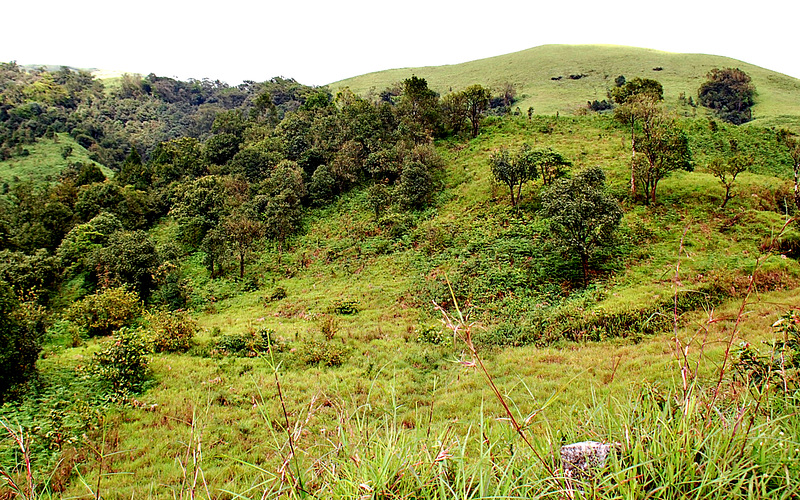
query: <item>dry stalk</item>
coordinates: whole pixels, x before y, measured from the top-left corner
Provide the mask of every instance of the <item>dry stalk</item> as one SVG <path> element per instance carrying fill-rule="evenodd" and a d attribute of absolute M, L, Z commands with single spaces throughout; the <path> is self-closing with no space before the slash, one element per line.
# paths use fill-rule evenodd
<path fill-rule="evenodd" d="M 442 320 L 446 328 L 453 331 L 454 338 L 459 338 L 468 348 L 472 357 L 472 362 L 461 362 L 467 366 L 478 366 L 492 391 L 503 408 L 515 431 L 552 477 L 558 479 L 557 474 L 536 449 L 532 444 L 514 415 L 504 397 L 496 385 L 478 353 L 472 338 L 472 323 L 466 323 L 465 317 L 460 310 L 451 288 L 451 292 L 458 317 L 457 322 L 440 306 L 434 301 L 434 307 L 442 316 Z"/>
<path fill-rule="evenodd" d="M 29 448 L 26 446 L 24 434 L 22 427 L 20 425 L 16 431 L 0 419 L 0 424 L 20 449 L 24 461 L 26 477 L 25 491 L 17 484 L 9 473 L 3 469 L 0 469 L 0 475 L 7 483 L 12 490 L 23 499 L 35 499 L 35 494 L 34 481 Z"/>
<path fill-rule="evenodd" d="M 739 333 L 740 326 L 745 314 L 745 309 L 751 295 L 756 290 L 755 283 L 756 276 L 765 260 L 771 256 L 777 245 L 778 239 L 795 219 L 794 217 L 790 217 L 786 221 L 777 235 L 773 237 L 768 248 L 757 258 L 754 269 L 749 278 L 747 290 L 739 308 L 734 326 L 726 342 L 726 347 L 721 366 L 719 370 L 718 377 L 711 399 L 707 405 L 706 426 L 710 425 L 713 411 L 713 407 L 717 400 L 726 374 L 733 344 Z"/>

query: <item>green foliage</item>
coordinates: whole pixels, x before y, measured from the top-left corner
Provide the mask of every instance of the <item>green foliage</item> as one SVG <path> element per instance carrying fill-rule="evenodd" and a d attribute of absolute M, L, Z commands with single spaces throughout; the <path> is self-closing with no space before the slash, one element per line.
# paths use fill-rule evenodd
<path fill-rule="evenodd" d="M 312 340 L 301 342 L 296 348 L 295 355 L 304 365 L 310 366 L 319 365 L 330 367 L 337 367 L 342 365 L 348 358 L 350 351 L 348 347 L 340 342 L 329 340 L 324 341 Z"/>
<path fill-rule="evenodd" d="M 102 212 L 86 223 L 77 225 L 64 237 L 56 253 L 62 267 L 68 269 L 70 273 L 79 273 L 88 271 L 91 266 L 92 255 L 107 244 L 111 235 L 124 229 L 121 222 L 114 214 Z"/>
<path fill-rule="evenodd" d="M 106 246 L 97 250 L 93 256 L 93 266 L 98 274 L 98 282 L 104 279 L 108 279 L 115 284 L 131 287 L 144 301 L 150 296 L 156 285 L 154 277 L 162 262 L 152 238 L 145 231 L 134 231 L 130 232 L 118 232 L 112 233 Z"/>
<path fill-rule="evenodd" d="M 85 330 L 90 336 L 103 336 L 108 335 L 125 326 L 131 325 L 141 312 L 142 305 L 137 294 L 122 287 L 103 289 L 85 297 L 68 308 L 64 314 L 65 319 L 69 320 Z"/>
<path fill-rule="evenodd" d="M 282 340 L 278 338 L 273 330 L 264 327 L 261 327 L 238 334 L 233 334 L 225 335 L 215 341 L 211 349 L 210 353 L 225 356 L 254 357 L 271 352 L 282 352 L 285 348 L 285 344 Z"/>
<path fill-rule="evenodd" d="M 23 383 L 32 377 L 36 372 L 36 363 L 42 347 L 42 336 L 44 332 L 44 319 L 41 308 L 31 303 L 20 304 L 12 289 L 4 282 L 0 280 L 0 404 L 14 395 L 10 393 L 19 384 Z"/>
<path fill-rule="evenodd" d="M 192 347 L 194 338 L 200 329 L 196 321 L 190 317 L 186 311 L 156 311 L 147 314 L 145 319 L 149 326 L 150 341 L 155 352 L 186 352 Z"/>
<path fill-rule="evenodd" d="M 644 78 L 636 77 L 620 86 L 616 86 L 611 92 L 612 99 L 618 104 L 625 104 L 631 100 L 634 96 L 639 96 L 646 95 L 657 101 L 663 100 L 663 87 L 658 81 Z"/>
<path fill-rule="evenodd" d="M 416 336 L 415 340 L 419 343 L 437 345 L 445 347 L 448 347 L 452 345 L 453 337 L 442 329 L 442 327 L 430 326 L 425 326 L 415 329 Z"/>
<path fill-rule="evenodd" d="M 257 194 L 252 201 L 252 209 L 263 223 L 266 235 L 271 238 L 283 244 L 288 236 L 299 230 L 302 214 L 302 200 L 306 193 L 302 171 L 295 162 L 284 161 L 275 168 L 270 176 L 261 186 Z"/>
<path fill-rule="evenodd" d="M 711 109 L 720 119 L 738 125 L 752 120 L 752 107 L 755 103 L 756 90 L 749 75 L 738 68 L 714 68 L 707 74 L 707 81 L 702 84 L 698 90 L 698 102 L 702 105 Z"/>
<path fill-rule="evenodd" d="M 209 231 L 217 226 L 229 211 L 225 189 L 222 179 L 216 176 L 205 176 L 194 181 L 180 184 L 176 187 L 174 194 L 174 200 L 170 213 L 178 223 L 180 240 L 191 247 L 197 247 Z"/>
<path fill-rule="evenodd" d="M 511 197 L 512 206 L 517 206 L 520 200 L 521 190 L 525 183 L 539 176 L 539 166 L 537 160 L 541 159 L 543 155 L 533 152 L 526 143 L 513 153 L 504 148 L 492 154 L 489 160 L 492 173 L 496 181 L 504 183 L 509 189 Z"/>
<path fill-rule="evenodd" d="M 489 106 L 491 95 L 490 90 L 480 85 L 476 84 L 468 87 L 463 91 L 464 99 L 467 111 L 467 116 L 472 126 L 471 132 L 473 138 L 477 137 L 479 130 L 481 121 Z"/>
<path fill-rule="evenodd" d="M 542 213 L 549 221 L 551 233 L 556 240 L 559 247 L 565 254 L 579 254 L 582 263 L 584 284 L 588 284 L 588 262 L 590 257 L 599 247 L 611 244 L 614 232 L 622 219 L 622 210 L 617 201 L 605 191 L 605 174 L 602 169 L 596 167 L 579 172 L 574 178 L 556 181 L 551 187 L 542 193 Z"/>
<path fill-rule="evenodd" d="M 738 348 L 734 362 L 737 378 L 756 387 L 761 391 L 771 389 L 788 393 L 796 393 L 800 387 L 800 310 L 791 310 L 783 314 L 779 320 L 772 325 L 776 332 L 777 338 L 767 345 L 766 352 L 762 352 L 748 342 L 743 342 Z"/>
<path fill-rule="evenodd" d="M 359 313 L 358 301 L 350 299 L 336 299 L 331 307 L 331 311 L 336 314 L 343 315 L 351 315 Z"/>
<path fill-rule="evenodd" d="M 141 330 L 129 328 L 122 328 L 117 330 L 112 338 L 104 342 L 102 349 L 94 355 L 88 369 L 113 396 L 123 398 L 133 393 L 141 391 L 149 376 L 148 357 L 151 352 L 151 347 Z"/>

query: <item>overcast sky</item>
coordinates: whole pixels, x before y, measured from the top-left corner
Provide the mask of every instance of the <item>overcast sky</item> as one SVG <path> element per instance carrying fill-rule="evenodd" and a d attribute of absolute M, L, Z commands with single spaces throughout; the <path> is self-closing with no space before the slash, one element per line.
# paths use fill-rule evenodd
<path fill-rule="evenodd" d="M 338 0 L 223 1 L 143 0 L 120 2 L 113 0 L 40 0 L 36 2 L 5 0 L 0 25 L 0 61 L 24 64 L 54 64 L 174 77 L 219 79 L 233 85 L 245 80 L 263 81 L 275 76 L 291 77 L 306 85 L 321 85 L 369 72 L 402 67 L 454 64 L 554 43 L 577 44 L 593 43 L 626 45 L 675 52 L 715 54 L 730 57 L 800 78 L 800 39 L 797 34 L 800 5 L 799 0 L 764 0 L 756 2 L 685 1 L 659 2 L 621 0 L 615 2 L 556 0 L 538 1 Z"/>

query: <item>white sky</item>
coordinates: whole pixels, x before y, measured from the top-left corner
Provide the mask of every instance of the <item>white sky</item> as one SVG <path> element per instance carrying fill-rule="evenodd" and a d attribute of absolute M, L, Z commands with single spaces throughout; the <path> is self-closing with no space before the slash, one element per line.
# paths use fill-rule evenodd
<path fill-rule="evenodd" d="M 5 0 L 0 17 L 0 61 L 28 64 L 54 64 L 174 77 L 219 79 L 235 86 L 244 79 L 263 81 L 275 76 L 291 77 L 306 85 L 321 85 L 369 72 L 402 67 L 454 64 L 554 43 L 578 44 L 595 43 L 625 45 L 676 52 L 715 54 L 730 57 L 800 78 L 800 0 L 725 1 L 681 0 L 662 2 L 622 0 L 614 2 L 578 0 L 512 0 L 493 2 L 482 0 L 330 0 L 249 0 L 208 2 L 181 0 L 37 0 Z"/>

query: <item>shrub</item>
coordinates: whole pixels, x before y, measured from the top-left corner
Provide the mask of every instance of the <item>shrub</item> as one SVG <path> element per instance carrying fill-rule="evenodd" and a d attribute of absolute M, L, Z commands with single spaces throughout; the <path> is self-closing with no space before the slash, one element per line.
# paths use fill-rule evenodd
<path fill-rule="evenodd" d="M 155 352 L 185 352 L 191 348 L 194 337 L 199 330 L 197 323 L 185 311 L 158 311 L 148 315 L 148 320 L 152 329 L 151 336 L 152 345 Z"/>
<path fill-rule="evenodd" d="M 24 387 L 20 384 L 25 382 L 36 373 L 36 362 L 40 352 L 44 317 L 42 308 L 34 303 L 27 303 L 19 304 L 10 287 L 4 282 L 0 281 L 0 403 L 7 399 L 11 392 L 16 392 L 16 387 Z"/>
<path fill-rule="evenodd" d="M 302 343 L 296 350 L 296 355 L 301 362 L 306 365 L 321 365 L 331 367 L 337 367 L 342 365 L 347 358 L 350 350 L 343 344 L 335 342 L 329 340 L 325 341 L 310 340 Z"/>
<path fill-rule="evenodd" d="M 777 330 L 779 338 L 768 344 L 767 352 L 763 353 L 749 343 L 745 342 L 740 345 L 733 365 L 736 371 L 736 377 L 761 388 L 767 385 L 787 391 L 796 391 L 800 385 L 800 310 L 791 310 L 782 316 L 773 326 Z"/>
<path fill-rule="evenodd" d="M 343 315 L 351 315 L 355 314 L 359 312 L 358 305 L 358 301 L 352 300 L 336 299 L 332 307 L 332 311 L 336 314 Z"/>
<path fill-rule="evenodd" d="M 105 342 L 103 349 L 95 354 L 90 366 L 90 372 L 98 378 L 103 385 L 107 385 L 112 394 L 123 395 L 132 392 L 138 392 L 148 377 L 148 356 L 151 347 L 139 329 L 123 328 L 118 330 L 112 339 Z"/>
<path fill-rule="evenodd" d="M 267 352 L 280 352 L 284 350 L 285 346 L 284 342 L 275 336 L 275 332 L 267 328 L 261 327 L 256 329 L 238 334 L 225 335 L 215 342 L 212 353 L 229 356 L 254 357 Z"/>
<path fill-rule="evenodd" d="M 91 336 L 108 335 L 121 327 L 130 325 L 141 312 L 141 304 L 137 294 L 122 287 L 104 289 L 86 297 L 74 304 L 65 312 L 64 317 L 82 328 Z"/>
<path fill-rule="evenodd" d="M 443 331 L 441 327 L 427 326 L 416 329 L 416 342 L 444 346 L 448 346 L 452 345 L 452 337 Z"/>

